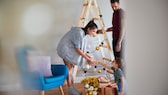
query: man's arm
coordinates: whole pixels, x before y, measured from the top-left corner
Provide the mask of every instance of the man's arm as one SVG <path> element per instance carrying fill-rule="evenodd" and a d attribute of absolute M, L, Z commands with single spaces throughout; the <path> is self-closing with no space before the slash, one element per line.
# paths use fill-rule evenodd
<path fill-rule="evenodd" d="M 116 47 L 116 51 L 118 51 L 119 52 L 121 48 L 121 44 L 124 38 L 125 34 L 125 27 L 124 22 L 125 24 L 124 14 L 125 13 L 121 12 L 120 16 L 121 24 L 121 28 L 120 26 L 121 30 L 120 28 L 120 33 L 118 41 Z"/>
<path fill-rule="evenodd" d="M 104 31 L 106 32 L 112 32 L 113 27 L 109 27 L 110 28 L 106 28 L 108 29 Z M 101 29 L 97 31 L 97 34 L 103 34 L 103 29 L 102 31 Z"/>
<path fill-rule="evenodd" d="M 124 28 L 125 30 L 124 22 L 125 22 L 123 17 L 122 15 L 121 22 L 121 28 L 119 38 L 118 43 L 121 43 L 125 35 L 125 31 Z"/>
<path fill-rule="evenodd" d="M 112 32 L 113 31 L 113 27 L 108 27 L 110 28 L 107 28 L 106 32 Z"/>

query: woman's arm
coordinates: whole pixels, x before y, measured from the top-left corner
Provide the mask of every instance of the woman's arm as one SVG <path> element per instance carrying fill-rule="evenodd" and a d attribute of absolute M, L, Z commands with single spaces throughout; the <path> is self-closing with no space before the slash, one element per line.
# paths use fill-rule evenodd
<path fill-rule="evenodd" d="M 87 63 L 91 65 L 94 64 L 95 64 L 95 60 L 91 59 L 91 57 L 83 52 L 80 48 L 76 48 L 76 51 L 89 62 Z"/>
<path fill-rule="evenodd" d="M 89 56 L 84 53 L 80 48 L 76 48 L 76 51 L 83 57 L 87 60 L 91 59 L 89 57 Z"/>
<path fill-rule="evenodd" d="M 90 58 L 92 57 L 90 56 L 89 56 L 86 52 L 85 54 L 86 56 Z"/>
<path fill-rule="evenodd" d="M 108 69 L 111 69 L 111 66 L 107 64 L 100 61 L 97 61 L 97 63 Z"/>

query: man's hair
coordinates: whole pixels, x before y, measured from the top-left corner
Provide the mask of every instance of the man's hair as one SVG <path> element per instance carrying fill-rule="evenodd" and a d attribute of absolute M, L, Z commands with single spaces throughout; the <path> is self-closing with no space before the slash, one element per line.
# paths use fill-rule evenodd
<path fill-rule="evenodd" d="M 119 0 L 110 0 L 111 3 L 115 3 L 115 2 L 119 3 Z"/>

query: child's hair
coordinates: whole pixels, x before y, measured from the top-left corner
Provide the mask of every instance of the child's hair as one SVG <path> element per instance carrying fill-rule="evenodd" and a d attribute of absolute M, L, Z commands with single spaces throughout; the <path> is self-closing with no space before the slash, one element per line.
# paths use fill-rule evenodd
<path fill-rule="evenodd" d="M 116 62 L 116 64 L 117 64 L 119 68 L 123 69 L 122 65 L 122 61 L 121 58 L 115 58 L 114 62 Z"/>
<path fill-rule="evenodd" d="M 98 28 L 97 24 L 93 21 L 95 20 L 90 20 L 92 21 L 89 21 L 87 25 L 82 29 L 86 32 L 88 28 L 93 29 L 94 29 Z"/>
<path fill-rule="evenodd" d="M 119 3 L 119 0 L 110 0 L 111 3 L 115 3 L 115 2 Z"/>

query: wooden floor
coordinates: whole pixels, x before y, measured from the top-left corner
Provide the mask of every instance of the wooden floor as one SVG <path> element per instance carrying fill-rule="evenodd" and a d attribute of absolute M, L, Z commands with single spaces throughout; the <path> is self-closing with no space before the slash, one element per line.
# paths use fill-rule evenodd
<path fill-rule="evenodd" d="M 44 95 L 61 95 L 61 93 L 59 89 L 60 88 L 54 88 L 56 89 L 48 90 L 44 93 L 46 94 Z M 86 95 L 84 92 L 84 86 L 82 84 L 78 83 L 77 83 L 74 85 L 76 89 L 82 92 L 82 95 Z M 65 95 L 68 95 L 68 90 L 67 87 L 68 89 L 67 85 L 63 85 L 63 90 Z M 99 92 L 98 95 L 102 95 L 101 92 L 100 88 L 98 91 Z M 117 95 L 116 92 L 115 95 Z"/>
<path fill-rule="evenodd" d="M 45 95 L 61 95 L 59 88 L 55 88 L 57 89 L 54 89 L 46 91 Z M 75 85 L 75 89 L 76 87 L 79 91 L 83 92 L 84 90 L 83 85 L 78 83 L 76 84 Z M 67 87 L 68 89 L 67 85 L 63 85 L 63 90 L 65 95 L 68 95 L 68 90 Z M 84 94 L 83 93 L 83 95 L 84 95 Z"/>
<path fill-rule="evenodd" d="M 15 90 L 15 89 L 14 87 L 13 91 L 8 92 L 2 91 L 0 89 L 0 95 L 40 95 L 39 91 L 29 90 L 25 89 L 27 90 Z M 56 88 L 49 90 L 45 91 L 45 95 L 61 95 L 61 93 L 59 89 L 60 88 Z M 84 92 L 84 88 L 82 84 L 78 83 L 76 83 L 75 86 L 75 88 L 82 92 L 83 94 L 81 95 L 85 95 Z M 67 95 L 68 95 L 68 92 L 67 87 L 68 89 L 67 85 L 63 85 L 62 87 L 63 87 L 64 94 Z M 99 91 L 98 95 L 101 95 L 100 88 Z"/>
<path fill-rule="evenodd" d="M 45 95 L 61 95 L 61 93 L 59 89 L 60 88 L 57 88 L 53 89 L 45 91 Z M 78 83 L 77 83 L 74 85 L 76 89 L 82 92 L 82 95 L 85 95 L 84 90 L 84 86 L 82 84 Z M 68 93 L 68 89 L 67 85 L 63 85 L 62 88 L 63 86 L 63 90 L 65 95 L 70 95 Z M 102 95 L 100 93 L 97 95 Z M 37 95 L 37 94 L 36 93 L 36 95 Z"/>
<path fill-rule="evenodd" d="M 40 95 L 39 91 L 30 90 L 24 89 L 26 90 L 15 90 L 15 89 L 14 87 L 12 91 L 1 91 L 1 88 L 0 91 L 0 95 Z M 60 88 L 56 88 L 49 90 L 45 91 L 45 95 L 61 95 L 61 93 L 59 89 Z M 83 92 L 83 95 L 85 95 L 84 92 L 84 88 L 82 84 L 78 83 L 77 83 L 74 85 L 76 89 L 77 88 L 79 91 Z M 63 87 L 64 94 L 67 95 L 68 95 L 68 92 L 67 87 L 68 89 L 67 85 L 63 85 L 62 87 Z"/>

